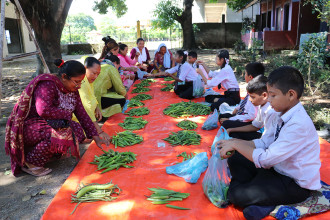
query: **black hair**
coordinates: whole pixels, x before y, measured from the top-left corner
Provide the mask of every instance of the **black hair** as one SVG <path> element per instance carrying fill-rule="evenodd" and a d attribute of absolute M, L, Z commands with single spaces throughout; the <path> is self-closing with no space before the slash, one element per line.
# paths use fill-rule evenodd
<path fill-rule="evenodd" d="M 180 56 L 178 57 L 183 57 L 182 64 L 184 64 L 185 63 L 187 59 L 187 54 L 186 56 L 185 51 L 181 50 L 178 50 L 176 53 Z"/>
<path fill-rule="evenodd" d="M 114 39 L 109 36 L 105 36 L 107 37 L 103 37 L 102 40 L 103 41 L 105 42 L 105 46 L 106 45 L 111 42 L 116 42 Z"/>
<path fill-rule="evenodd" d="M 254 78 L 248 83 L 247 88 L 246 88 L 248 93 L 250 94 L 254 93 L 260 95 L 265 92 L 267 92 L 267 77 L 266 77 L 263 75 L 259 75 Z"/>
<path fill-rule="evenodd" d="M 289 66 L 283 66 L 276 69 L 269 74 L 268 79 L 268 85 L 273 86 L 274 86 L 278 89 L 284 94 L 285 94 L 291 89 L 297 92 L 297 97 L 298 99 L 302 96 L 304 88 L 304 80 L 302 75 L 299 70 L 293 67 Z"/>
<path fill-rule="evenodd" d="M 59 66 L 58 76 L 63 76 L 61 75 L 66 74 L 67 78 L 70 79 L 70 78 L 80 76 L 86 73 L 86 70 L 84 66 L 81 62 L 73 60 L 70 60 L 65 62 L 61 59 L 56 59 L 55 61 L 54 59 L 54 63 L 58 68 Z"/>
<path fill-rule="evenodd" d="M 84 62 L 85 67 L 88 68 L 92 67 L 95 63 L 96 64 L 100 65 L 100 61 L 98 60 L 94 57 L 87 57 Z"/>
<path fill-rule="evenodd" d="M 120 64 L 120 59 L 117 57 L 119 56 L 113 55 L 112 54 L 108 56 L 104 59 L 107 59 L 114 63 Z"/>
<path fill-rule="evenodd" d="M 188 56 L 192 57 L 197 59 L 197 53 L 194 51 L 190 51 L 188 54 Z"/>
<path fill-rule="evenodd" d="M 137 45 L 140 41 L 144 41 L 144 39 L 142 38 L 138 38 L 136 42 Z"/>
<path fill-rule="evenodd" d="M 220 60 L 223 58 L 224 60 L 225 58 L 225 61 L 221 67 L 222 68 L 224 68 L 226 64 L 226 59 L 229 59 L 229 54 L 228 50 L 222 49 L 218 52 L 218 55 L 217 55 Z"/>
<path fill-rule="evenodd" d="M 121 51 L 125 50 L 126 47 L 128 47 L 126 44 L 118 43 L 119 45 L 119 50 Z"/>
<path fill-rule="evenodd" d="M 250 63 L 245 66 L 245 69 L 247 73 L 247 75 L 252 76 L 254 78 L 258 76 L 259 75 L 264 75 L 265 71 L 265 68 L 263 64 L 258 62 L 252 62 L 254 63 Z"/>

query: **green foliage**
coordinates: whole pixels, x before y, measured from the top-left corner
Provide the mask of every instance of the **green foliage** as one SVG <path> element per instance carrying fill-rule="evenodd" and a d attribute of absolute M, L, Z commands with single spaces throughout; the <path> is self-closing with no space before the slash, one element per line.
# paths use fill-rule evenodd
<path fill-rule="evenodd" d="M 77 42 L 82 43 L 87 42 L 88 32 L 93 31 L 91 30 L 96 30 L 96 27 L 94 23 L 94 19 L 90 16 L 83 13 L 78 13 L 80 14 L 70 15 L 68 16 L 66 21 L 66 25 L 63 30 L 62 34 L 61 43 L 70 43 L 70 34 L 71 36 L 71 42 Z"/>
<path fill-rule="evenodd" d="M 259 53 L 259 52 L 263 50 L 263 41 L 255 38 L 254 39 L 253 37 L 251 46 L 246 52 L 245 50 L 242 54 L 245 59 L 249 62 L 256 62 L 258 56 L 260 56 Z"/>
<path fill-rule="evenodd" d="M 326 63 L 326 58 L 330 55 L 327 49 L 327 32 L 316 34 L 311 34 L 310 38 L 301 45 L 301 52 L 298 56 L 297 61 L 293 63 L 307 78 L 308 86 L 312 94 L 313 95 L 318 89 L 321 85 L 328 82 L 330 78 L 330 74 L 329 67 Z M 315 90 L 312 90 L 312 81 L 316 82 L 316 86 Z"/>
<path fill-rule="evenodd" d="M 326 122 L 327 125 L 328 124 L 330 124 L 330 109 L 327 107 L 320 104 L 305 104 L 304 107 L 311 118 L 315 126 L 318 130 L 322 128 Z"/>
<path fill-rule="evenodd" d="M 175 3 L 174 1 L 168 0 L 161 0 L 157 5 L 155 10 L 153 11 L 154 17 L 157 19 L 152 20 L 152 24 L 154 28 L 158 28 L 164 30 L 168 30 L 166 29 L 173 28 L 177 23 L 177 17 L 181 15 L 183 10 L 178 7 Z"/>
<path fill-rule="evenodd" d="M 252 18 L 247 17 L 243 18 L 242 25 L 243 23 L 242 32 L 244 35 L 246 31 L 250 31 L 251 29 L 255 28 L 255 22 L 252 21 L 254 20 L 250 19 Z"/>
<path fill-rule="evenodd" d="M 322 21 L 326 22 L 329 26 L 330 18 L 330 0 L 308 0 L 304 2 L 304 6 L 308 4 L 311 4 L 312 8 L 312 12 L 318 14 L 318 18 Z"/>
<path fill-rule="evenodd" d="M 117 17 L 121 17 L 122 16 L 126 13 L 128 9 L 126 5 L 125 0 L 96 0 L 94 1 L 95 5 L 93 6 L 93 10 L 96 11 L 101 14 L 105 14 L 107 13 L 109 8 L 115 13 Z"/>
<path fill-rule="evenodd" d="M 232 9 L 233 10 L 237 11 L 242 8 L 250 2 L 252 0 L 228 0 L 227 3 L 228 7 Z"/>
<path fill-rule="evenodd" d="M 241 51 L 245 50 L 246 46 L 244 42 L 240 39 L 238 40 L 234 43 L 234 48 L 233 48 L 236 54 L 241 54 Z"/>

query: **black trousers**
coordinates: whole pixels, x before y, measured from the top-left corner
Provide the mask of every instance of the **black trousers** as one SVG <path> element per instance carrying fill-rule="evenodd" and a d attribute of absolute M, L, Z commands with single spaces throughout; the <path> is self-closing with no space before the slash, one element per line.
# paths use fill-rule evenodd
<path fill-rule="evenodd" d="M 225 91 L 224 95 L 209 95 L 205 97 L 205 101 L 211 103 L 211 109 L 213 112 L 215 108 L 216 109 L 218 110 L 221 104 L 225 102 L 232 106 L 240 103 L 241 100 L 239 91 Z M 220 99 L 216 102 L 213 101 L 217 98 Z"/>
<path fill-rule="evenodd" d="M 257 169 L 253 163 L 237 152 L 227 160 L 232 177 L 228 192 L 228 198 L 231 203 L 239 207 L 244 208 L 251 205 L 266 206 L 271 206 L 293 204 L 301 202 L 308 198 L 310 195 L 310 190 L 302 188 L 291 178 L 280 174 L 273 169 L 265 169 L 261 168 Z"/>
<path fill-rule="evenodd" d="M 251 140 L 258 139 L 263 135 L 259 132 L 231 132 L 229 135 L 230 137 L 245 140 Z M 240 127 L 248 125 L 249 125 L 253 122 L 243 122 L 239 121 L 227 120 L 222 123 L 222 125 L 225 129 L 232 128 Z M 223 114 L 219 116 L 219 118 L 223 115 L 227 116 L 225 115 L 227 114 Z M 226 117 L 221 117 L 224 118 L 228 118 Z M 230 117 L 232 117 L 231 115 Z"/>
<path fill-rule="evenodd" d="M 101 108 L 104 109 L 116 104 L 120 104 L 122 108 L 125 105 L 126 101 L 126 99 L 124 98 L 118 99 L 105 97 L 101 97 Z"/>
<path fill-rule="evenodd" d="M 195 98 L 193 96 L 193 82 L 185 82 L 185 84 L 183 85 L 178 85 L 176 89 L 174 89 L 174 91 L 180 98 L 187 99 L 191 99 Z"/>

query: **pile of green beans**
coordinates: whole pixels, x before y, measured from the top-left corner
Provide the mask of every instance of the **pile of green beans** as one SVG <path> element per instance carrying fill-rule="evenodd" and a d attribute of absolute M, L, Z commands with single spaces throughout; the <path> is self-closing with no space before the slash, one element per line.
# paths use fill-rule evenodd
<path fill-rule="evenodd" d="M 161 87 L 161 91 L 170 91 L 174 89 L 174 85 L 172 84 L 165 83 L 161 85 L 166 85 L 166 87 L 162 88 Z"/>
<path fill-rule="evenodd" d="M 140 116 L 147 115 L 151 112 L 150 111 L 148 108 L 144 107 L 139 107 L 141 108 L 134 108 L 124 114 L 131 116 Z"/>
<path fill-rule="evenodd" d="M 152 96 L 147 94 L 139 94 L 137 95 L 133 97 L 132 97 L 130 101 L 133 100 L 143 101 L 152 99 Z"/>
<path fill-rule="evenodd" d="M 171 190 L 169 190 L 161 188 L 157 187 L 159 188 L 147 188 L 153 193 L 146 199 L 152 202 L 152 204 L 158 205 L 167 204 L 172 201 L 181 201 L 184 199 L 188 198 L 190 194 L 188 193 L 182 193 Z M 189 208 L 185 208 L 177 206 L 167 205 L 166 206 L 166 207 L 171 208 L 182 210 L 189 210 Z"/>
<path fill-rule="evenodd" d="M 134 85 L 134 87 L 140 88 L 141 87 L 148 87 L 152 85 L 147 81 L 145 80 L 140 83 Z"/>
<path fill-rule="evenodd" d="M 191 159 L 197 155 L 199 153 L 194 152 L 193 154 L 193 152 L 190 154 L 185 153 L 187 152 L 182 152 L 181 154 L 177 155 L 177 158 L 182 157 L 183 157 L 183 161 L 182 162 L 186 161 L 187 160 Z"/>
<path fill-rule="evenodd" d="M 175 80 L 171 77 L 166 77 L 165 76 L 164 81 L 173 81 Z"/>
<path fill-rule="evenodd" d="M 163 139 L 172 145 L 174 146 L 181 145 L 200 145 L 201 140 L 201 136 L 194 131 L 184 130 L 180 130 L 182 131 L 175 132 L 171 132 L 171 136 L 170 134 L 168 138 Z"/>
<path fill-rule="evenodd" d="M 185 130 L 194 130 L 198 127 L 197 123 L 194 122 L 189 120 L 184 120 L 180 122 L 176 125 L 179 127 Z"/>
<path fill-rule="evenodd" d="M 144 103 L 138 100 L 130 100 L 127 106 L 128 107 L 139 107 L 144 106 Z"/>
<path fill-rule="evenodd" d="M 140 87 L 138 87 L 134 89 L 133 88 L 132 93 L 140 93 L 147 92 L 151 90 L 150 88 Z"/>
<path fill-rule="evenodd" d="M 199 103 L 195 103 L 190 101 L 188 102 L 182 102 L 169 105 L 168 107 L 164 109 L 163 113 L 166 115 L 177 118 L 179 117 L 186 116 L 190 116 L 207 115 L 211 113 L 210 107 L 207 106 Z"/>
<path fill-rule="evenodd" d="M 116 146 L 122 147 L 131 146 L 142 142 L 143 141 L 143 137 L 134 133 L 130 131 L 122 131 L 124 132 L 117 133 L 117 135 L 112 136 L 112 144 L 116 145 L 115 146 L 116 149 L 118 147 Z"/>
<path fill-rule="evenodd" d="M 75 212 L 77 208 L 80 203 L 88 202 L 105 201 L 112 201 L 118 198 L 113 196 L 114 194 L 119 195 L 121 191 L 121 190 L 118 186 L 113 184 L 110 182 L 111 183 L 101 184 L 91 184 L 85 185 L 81 184 L 76 192 L 72 195 L 71 196 L 71 203 L 78 203 L 75 207 L 71 214 L 71 215 Z"/>
<path fill-rule="evenodd" d="M 127 117 L 124 119 L 124 123 L 118 123 L 120 124 L 118 125 L 127 130 L 138 130 L 144 128 L 145 126 L 148 122 L 141 117 L 137 118 L 131 117 Z"/>
<path fill-rule="evenodd" d="M 98 166 L 97 170 L 104 170 L 100 173 L 102 174 L 109 171 L 116 169 L 117 171 L 120 167 L 129 168 L 133 168 L 133 166 L 126 165 L 135 161 L 137 155 L 131 152 L 116 152 L 111 149 L 107 152 L 103 150 L 104 154 L 97 156 L 95 155 L 94 161 L 89 164 L 94 164 Z"/>

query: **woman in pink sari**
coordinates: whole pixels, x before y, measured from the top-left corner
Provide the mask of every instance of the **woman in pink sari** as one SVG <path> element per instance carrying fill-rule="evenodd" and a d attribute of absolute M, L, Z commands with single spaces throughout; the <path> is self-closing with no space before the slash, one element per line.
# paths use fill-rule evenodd
<path fill-rule="evenodd" d="M 117 55 L 120 61 L 120 65 L 122 70 L 124 70 L 124 74 L 130 77 L 123 82 L 123 83 L 126 88 L 130 88 L 130 86 L 134 83 L 135 75 L 135 74 L 138 70 L 137 66 L 136 68 L 137 60 L 135 59 L 131 59 L 128 55 L 127 57 L 128 50 L 128 46 L 125 44 L 123 44 L 119 43 L 119 51 L 118 55 Z"/>
<path fill-rule="evenodd" d="M 70 61 L 56 60 L 55 64 L 59 67 L 59 71 L 57 75 L 51 74 L 43 74 L 38 76 L 29 83 L 16 104 L 6 126 L 6 134 L 5 147 L 6 153 L 10 155 L 12 172 L 16 176 L 21 170 L 35 176 L 41 176 L 46 175 L 53 170 L 43 167 L 53 156 L 70 153 L 75 157 L 80 158 L 79 149 L 79 143 L 83 141 L 86 137 L 91 138 L 95 141 L 98 147 L 102 148 L 101 144 L 109 144 L 109 142 L 101 140 L 95 126 L 82 105 L 78 90 L 83 82 L 86 70 L 84 66 L 78 61 Z M 73 112 L 81 124 L 74 122 L 71 119 Z"/>

